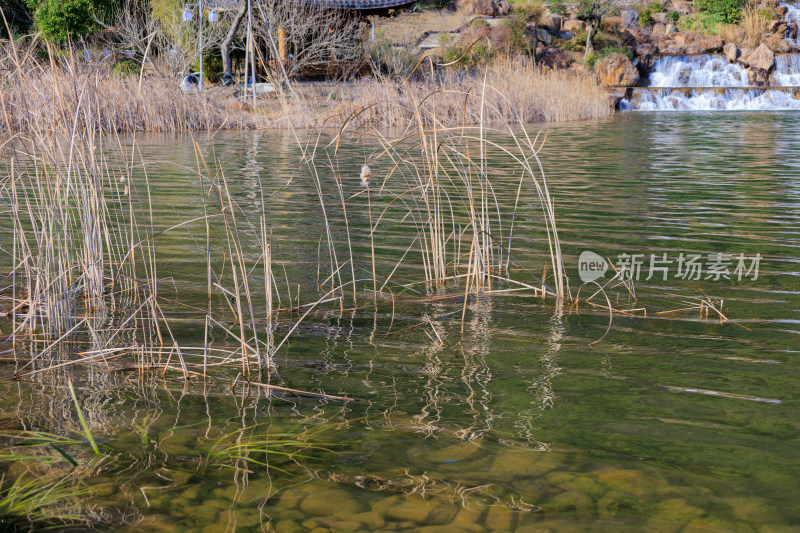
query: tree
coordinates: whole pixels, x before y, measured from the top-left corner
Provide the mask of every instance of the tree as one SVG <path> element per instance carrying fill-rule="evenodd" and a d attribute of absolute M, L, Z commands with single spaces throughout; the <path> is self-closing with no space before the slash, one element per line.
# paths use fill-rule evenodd
<path fill-rule="evenodd" d="M 63 42 L 69 39 L 78 40 L 84 38 L 94 32 L 98 27 L 97 21 L 108 18 L 114 11 L 115 4 L 114 0 L 26 0 L 27 4 L 33 11 L 33 18 L 38 29 L 46 37 L 56 42 Z"/>
<path fill-rule="evenodd" d="M 583 62 L 583 67 L 585 65 L 591 43 L 592 33 L 595 27 L 599 27 L 602 21 L 606 16 L 619 9 L 620 5 L 622 4 L 622 0 L 580 0 L 577 7 L 577 12 L 578 18 L 588 23 L 588 29 L 587 40 Z"/>
<path fill-rule="evenodd" d="M 8 37 L 8 29 L 13 33 L 27 30 L 33 23 L 33 16 L 29 7 L 24 0 L 4 0 L 5 5 L 0 11 L 3 15 L 0 18 L 0 36 Z"/>
<path fill-rule="evenodd" d="M 231 51 L 234 40 L 239 30 L 242 21 L 247 13 L 248 4 L 246 0 L 242 0 L 234 18 L 228 31 L 220 45 L 223 67 L 223 80 L 226 85 L 232 80 Z"/>
<path fill-rule="evenodd" d="M 364 58 L 359 20 L 346 11 L 313 7 L 300 2 L 285 0 L 252 0 L 253 30 L 256 37 L 263 43 L 273 59 L 277 59 L 276 47 L 284 49 L 289 60 L 285 64 L 288 77 L 293 77 L 304 71 L 331 65 L 331 60 L 341 64 L 359 64 Z M 278 39 L 278 29 L 284 39 L 284 43 L 276 43 L 273 39 Z"/>

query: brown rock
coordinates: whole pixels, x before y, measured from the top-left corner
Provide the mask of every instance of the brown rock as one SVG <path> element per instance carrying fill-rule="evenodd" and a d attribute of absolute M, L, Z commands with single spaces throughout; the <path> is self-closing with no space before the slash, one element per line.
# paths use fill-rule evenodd
<path fill-rule="evenodd" d="M 794 47 L 790 41 L 776 34 L 768 33 L 762 35 L 761 42 L 764 45 L 773 52 L 778 53 L 788 53 L 794 51 Z"/>
<path fill-rule="evenodd" d="M 561 70 L 569 68 L 575 62 L 566 51 L 558 48 L 548 48 L 544 47 L 537 50 L 537 57 L 542 65 L 555 69 Z"/>
<path fill-rule="evenodd" d="M 729 64 L 730 63 L 735 63 L 737 59 L 741 53 L 736 44 L 732 43 L 728 43 L 724 45 L 723 50 L 724 53 Z"/>
<path fill-rule="evenodd" d="M 785 35 L 787 30 L 787 23 L 783 20 L 773 20 L 769 27 L 770 32 L 781 36 Z"/>
<path fill-rule="evenodd" d="M 712 53 L 721 51 L 723 47 L 723 42 L 721 38 L 717 36 L 712 36 L 714 37 L 709 37 L 698 40 L 695 44 L 699 46 L 704 53 Z"/>
<path fill-rule="evenodd" d="M 678 31 L 674 24 L 670 22 L 671 23 L 667 23 L 664 29 L 664 34 L 666 35 L 670 35 L 674 33 L 679 32 Z"/>
<path fill-rule="evenodd" d="M 544 17 L 543 24 L 544 25 L 557 32 L 561 31 L 563 22 L 563 16 L 556 14 L 552 14 Z"/>
<path fill-rule="evenodd" d="M 496 17 L 508 15 L 511 11 L 511 4 L 506 0 L 458 0 L 457 7 L 463 10 L 468 14 Z"/>
<path fill-rule="evenodd" d="M 760 69 L 770 73 L 774 68 L 775 64 L 774 54 L 766 45 L 762 43 L 755 49 L 745 54 L 744 51 L 738 62 L 747 68 Z"/>
<path fill-rule="evenodd" d="M 684 52 L 687 55 L 698 55 L 703 53 L 703 50 L 698 44 L 694 43 L 686 46 L 685 45 Z"/>
<path fill-rule="evenodd" d="M 679 32 L 674 37 L 675 42 L 679 44 L 690 44 L 693 39 L 693 34 L 684 32 Z"/>
<path fill-rule="evenodd" d="M 785 6 L 778 6 L 780 7 L 776 7 L 774 11 L 777 16 L 783 19 L 788 11 L 788 8 Z"/>
<path fill-rule="evenodd" d="M 637 56 L 642 56 L 653 55 L 658 52 L 658 47 L 651 43 L 641 43 L 636 45 L 635 52 Z"/>
<path fill-rule="evenodd" d="M 567 31 L 571 32 L 578 33 L 584 30 L 586 26 L 584 22 L 576 19 L 569 19 L 563 22 L 563 31 Z"/>
<path fill-rule="evenodd" d="M 637 84 L 639 80 L 639 75 L 638 71 L 628 57 L 618 52 L 614 52 L 596 61 L 594 67 L 594 71 L 602 84 L 609 86 L 632 86 Z"/>
<path fill-rule="evenodd" d="M 653 34 L 658 35 L 665 35 L 665 31 L 666 27 L 665 25 L 660 23 L 656 23 L 655 25 L 654 23 L 652 30 Z"/>

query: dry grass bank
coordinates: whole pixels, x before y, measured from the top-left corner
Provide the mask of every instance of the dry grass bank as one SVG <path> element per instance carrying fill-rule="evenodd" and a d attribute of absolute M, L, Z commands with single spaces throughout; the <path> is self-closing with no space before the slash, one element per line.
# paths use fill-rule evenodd
<path fill-rule="evenodd" d="M 237 106 L 226 105 L 227 98 L 214 98 L 214 90 L 203 94 L 182 94 L 176 80 L 153 76 L 143 77 L 117 74 L 106 64 L 87 64 L 80 60 L 67 57 L 60 60 L 37 60 L 33 49 L 21 50 L 6 42 L 0 42 L 0 129 L 9 132 L 35 132 L 50 131 L 69 134 L 74 128 L 105 132 L 213 130 L 219 128 L 255 128 L 262 124 L 261 119 Z"/>
<path fill-rule="evenodd" d="M 155 76 L 123 76 L 113 71 L 108 65 L 90 64 L 71 58 L 37 60 L 32 47 L 24 51 L 0 41 L 0 132 L 51 132 L 68 134 L 76 130 L 88 130 L 106 133 L 144 131 L 171 132 L 197 130 L 340 126 L 345 125 L 387 127 L 406 126 L 417 122 L 417 109 L 422 110 L 425 123 L 449 125 L 547 122 L 605 118 L 612 113 L 605 92 L 592 77 L 568 72 L 542 70 L 523 60 L 499 60 L 476 72 L 452 68 L 430 71 L 429 66 L 422 65 L 413 80 L 363 79 L 349 84 L 316 86 L 296 90 L 291 97 L 261 97 L 255 113 L 237 101 L 235 90 L 213 87 L 201 94 L 182 94 L 176 80 Z"/>
<path fill-rule="evenodd" d="M 571 72 L 538 69 L 523 59 L 497 62 L 482 70 L 474 72 L 453 69 L 412 81 L 365 79 L 334 93 L 336 98 L 332 99 L 322 92 L 287 102 L 284 112 L 295 127 L 310 127 L 319 124 L 321 116 L 327 125 L 339 127 L 346 123 L 365 124 L 380 126 L 404 126 L 415 123 L 418 108 L 424 112 L 426 122 L 445 125 L 550 122 L 605 118 L 614 112 L 609 105 L 606 91 L 590 76 L 584 76 Z M 288 126 L 287 120 L 272 115 L 273 127 Z"/>

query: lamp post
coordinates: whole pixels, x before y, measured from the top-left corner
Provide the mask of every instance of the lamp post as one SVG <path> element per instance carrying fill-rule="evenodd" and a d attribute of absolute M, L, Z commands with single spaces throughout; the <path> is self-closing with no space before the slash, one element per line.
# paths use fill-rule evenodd
<path fill-rule="evenodd" d="M 191 3 L 187 4 L 183 12 L 182 17 L 184 22 L 189 22 L 193 19 L 194 11 L 193 7 L 198 9 L 199 17 L 198 35 L 199 47 L 199 59 L 200 65 L 198 87 L 198 91 L 202 92 L 204 83 L 203 66 L 203 16 L 204 4 L 203 0 L 200 0 L 196 3 Z M 209 22 L 213 23 L 218 21 L 218 13 L 216 9 L 211 9 L 208 16 Z"/>

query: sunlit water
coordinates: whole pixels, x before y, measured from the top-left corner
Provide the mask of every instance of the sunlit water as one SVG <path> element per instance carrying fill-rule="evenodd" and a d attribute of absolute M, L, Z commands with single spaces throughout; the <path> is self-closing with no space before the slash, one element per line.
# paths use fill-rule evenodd
<path fill-rule="evenodd" d="M 638 281 L 636 303 L 620 290 L 611 291 L 615 307 L 649 309 L 616 318 L 606 339 L 590 347 L 607 330 L 608 314 L 585 307 L 575 310 L 517 292 L 495 293 L 469 303 L 461 335 L 462 300 L 430 301 L 424 290 L 381 299 L 376 311 L 366 290 L 355 310 L 333 306 L 311 316 L 277 358 L 282 385 L 351 396 L 355 402 L 270 398 L 256 390 L 246 397 L 217 382 L 183 381 L 178 374 L 94 371 L 77 375 L 83 405 L 96 437 L 116 451 L 85 481 L 94 493 L 84 501 L 116 525 L 98 526 L 121 531 L 412 531 L 790 531 L 800 527 L 800 414 L 797 389 L 800 382 L 800 121 L 792 113 L 621 115 L 610 121 L 551 126 L 541 156 L 556 203 L 558 224 L 573 292 L 579 287 L 577 256 L 586 249 L 614 259 L 621 254 L 761 254 L 758 279 L 685 281 L 678 279 Z M 314 186 L 298 164 L 299 150 L 290 134 L 223 133 L 198 140 L 206 156 L 227 160 L 226 177 L 235 199 L 258 215 L 263 187 L 270 219 L 291 282 L 306 287 L 299 301 L 311 301 L 323 220 Z M 195 165 L 191 139 L 155 136 L 137 139 L 149 167 L 158 231 L 201 214 L 197 179 L 174 164 Z M 1 383 L 4 427 L 63 432 L 78 426 L 62 381 L 45 378 Z M 203 307 L 206 279 L 201 225 L 167 233 L 159 241 L 159 273 L 162 295 Z M 241 439 L 285 433 L 319 444 L 290 460 L 277 454 L 256 457 L 271 466 L 209 455 L 216 440 L 243 428 Z M 540 275 L 547 250 L 534 190 L 526 183 L 514 230 L 513 253 L 525 268 Z M 411 231 L 389 225 L 376 239 L 378 271 L 387 274 L 408 245 Z M 348 143 L 339 150 L 346 195 L 357 192 L 358 170 L 369 150 Z M 187 344 L 202 343 L 203 323 L 191 309 L 174 308 L 173 334 Z M 727 324 L 693 310 L 655 314 L 688 306 L 670 294 L 723 299 Z M 364 201 L 349 213 L 349 223 L 363 255 L 368 216 Z M 498 195 L 512 203 L 519 175 L 502 176 L 507 161 L 497 158 Z M 535 284 L 530 273 L 517 267 L 510 277 Z M 406 283 L 420 276 L 407 268 L 396 281 Z M 369 263 L 361 261 L 356 277 L 368 277 Z M 336 204 L 336 190 L 327 190 L 326 204 Z M 7 359 L 4 376 L 15 370 Z"/>

